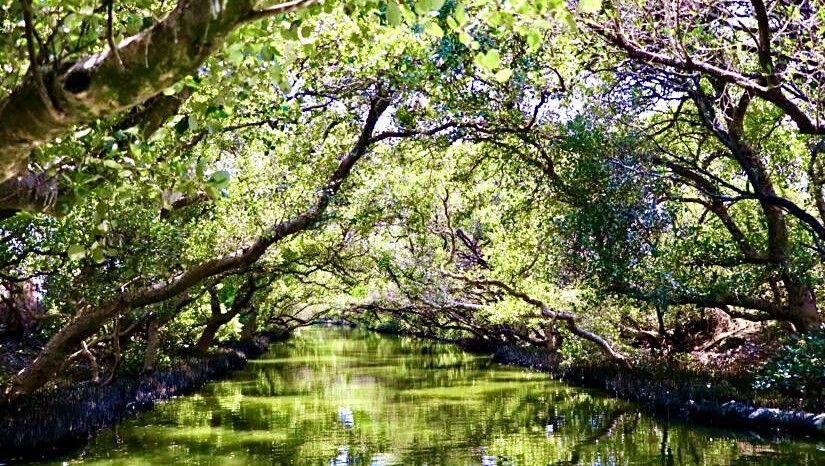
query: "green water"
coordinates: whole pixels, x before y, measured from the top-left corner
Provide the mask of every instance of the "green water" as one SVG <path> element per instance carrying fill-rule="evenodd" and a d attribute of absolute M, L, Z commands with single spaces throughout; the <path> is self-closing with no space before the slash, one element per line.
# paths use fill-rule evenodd
<path fill-rule="evenodd" d="M 463 352 L 453 346 L 333 328 L 310 328 L 256 360 L 230 380 L 209 384 L 196 395 L 173 400 L 98 435 L 83 448 L 63 460 L 70 464 L 165 465 L 190 464 L 217 465 L 278 464 L 341 465 L 510 465 L 615 465 L 638 464 L 673 465 L 825 465 L 825 443 L 800 440 L 763 440 L 755 435 L 672 424 L 641 414 L 630 404 L 549 380 L 543 375 L 493 364 L 488 359 Z"/>

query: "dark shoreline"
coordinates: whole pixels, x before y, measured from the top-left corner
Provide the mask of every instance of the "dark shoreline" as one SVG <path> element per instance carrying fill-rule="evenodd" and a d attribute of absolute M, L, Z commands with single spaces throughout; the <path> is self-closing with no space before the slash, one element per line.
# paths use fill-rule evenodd
<path fill-rule="evenodd" d="M 171 369 L 148 375 L 115 379 L 111 384 L 104 386 L 88 383 L 72 385 L 38 393 L 11 406 L 0 409 L 0 464 L 52 458 L 59 454 L 78 447 L 100 430 L 115 425 L 125 418 L 140 412 L 151 410 L 155 403 L 191 393 L 210 381 L 224 377 L 243 368 L 249 360 L 264 353 L 271 343 L 284 338 L 271 334 L 258 336 L 254 341 L 233 343 L 223 347 L 216 353 L 192 358 L 180 363 Z"/>
<path fill-rule="evenodd" d="M 628 371 L 615 365 L 583 366 L 562 367 L 552 354 L 539 348 L 528 349 L 510 346 L 495 346 L 483 341 L 468 339 L 450 339 L 431 335 L 425 332 L 406 332 L 389 329 L 378 328 L 369 330 L 380 333 L 415 337 L 458 345 L 466 351 L 492 355 L 493 362 L 526 368 L 548 374 L 552 378 L 577 387 L 601 390 L 613 397 L 636 403 L 653 414 L 680 421 L 739 430 L 749 430 L 825 438 L 825 412 L 819 413 L 763 407 L 732 399 L 702 383 L 685 384 L 663 378 L 654 377 L 651 373 L 639 370 Z"/>
<path fill-rule="evenodd" d="M 825 413 L 814 413 L 798 410 L 786 410 L 755 406 L 749 403 L 733 400 L 701 382 L 687 384 L 653 377 L 651 373 L 638 370 L 621 369 L 614 365 L 561 367 L 552 355 L 546 352 L 515 347 L 500 347 L 493 350 L 493 362 L 527 368 L 548 374 L 553 378 L 578 387 L 599 389 L 614 397 L 636 403 L 655 414 L 687 422 L 745 430 L 758 430 L 825 438 Z"/>

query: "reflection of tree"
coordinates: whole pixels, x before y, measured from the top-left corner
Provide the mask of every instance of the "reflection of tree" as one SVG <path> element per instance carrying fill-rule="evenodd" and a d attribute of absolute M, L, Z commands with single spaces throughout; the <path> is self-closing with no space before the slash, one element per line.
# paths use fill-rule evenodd
<path fill-rule="evenodd" d="M 666 421 L 663 425 L 663 432 L 660 450 L 660 454 L 662 463 L 669 466 L 674 464 L 674 460 L 671 448 L 668 441 L 669 425 Z"/>
<path fill-rule="evenodd" d="M 151 445 L 179 444 L 187 453 L 210 463 L 229 455 L 247 464 L 334 464 L 345 446 L 348 464 L 369 464 L 377 457 L 392 458 L 394 464 L 465 464 L 474 456 L 477 462 L 482 454 L 498 461 L 505 457 L 517 464 L 591 464 L 597 459 L 615 459 L 617 464 L 720 464 L 740 457 L 753 459 L 759 452 L 749 442 L 722 437 L 709 445 L 706 433 L 676 425 L 665 425 L 639 414 L 630 405 L 533 376 L 519 370 L 487 365 L 484 358 L 474 358 L 451 347 L 404 339 L 368 336 L 363 339 L 360 332 L 336 333 L 333 339 L 326 330 L 295 341 L 256 362 L 236 380 L 213 384 L 198 397 L 185 398 L 160 407 L 135 428 L 121 427 L 118 455 L 133 455 Z M 352 429 L 341 422 L 340 406 L 351 409 Z M 179 463 L 181 459 L 160 451 L 167 464 Z M 111 456 L 111 444 L 97 441 L 104 455 Z M 441 362 L 430 364 L 413 363 L 430 358 Z M 546 425 L 553 425 L 553 436 L 545 436 Z M 802 465 L 812 457 L 798 454 Z"/>
<path fill-rule="evenodd" d="M 592 432 L 590 436 L 589 436 L 574 447 L 571 452 L 570 464 L 579 464 L 579 460 L 581 453 L 581 449 L 598 442 L 612 435 L 616 429 L 617 426 L 624 421 L 627 413 L 624 409 L 611 414 L 610 421 Z"/>

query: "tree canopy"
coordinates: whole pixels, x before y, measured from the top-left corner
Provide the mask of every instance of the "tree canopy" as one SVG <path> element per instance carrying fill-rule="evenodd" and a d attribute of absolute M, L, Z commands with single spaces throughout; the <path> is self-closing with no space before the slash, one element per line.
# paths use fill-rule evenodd
<path fill-rule="evenodd" d="M 250 337 L 261 330 L 285 331 L 320 318 L 341 318 L 373 327 L 479 340 L 492 345 L 537 345 L 552 348 L 569 360 L 603 357 L 627 366 L 646 358 L 711 348 L 730 336 L 749 335 L 766 344 L 780 337 L 819 331 L 825 245 L 825 178 L 822 159 L 821 32 L 825 7 L 817 1 L 680 2 L 518 1 L 500 3 L 452 0 L 315 2 L 181 1 L 10 1 L 0 4 L 0 57 L 5 73 L 0 81 L 0 326 L 4 338 L 25 340 L 34 353 L 4 377 L 6 401 L 28 394 L 52 381 L 115 376 L 117 371 L 150 370 L 184 351 L 207 351 L 218 339 Z"/>

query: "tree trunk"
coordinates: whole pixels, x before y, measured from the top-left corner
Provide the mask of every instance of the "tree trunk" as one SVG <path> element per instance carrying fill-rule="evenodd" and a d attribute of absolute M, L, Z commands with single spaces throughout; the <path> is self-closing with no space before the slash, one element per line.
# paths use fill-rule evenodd
<path fill-rule="evenodd" d="M 147 343 L 144 357 L 143 372 L 148 373 L 154 372 L 156 366 L 159 348 L 161 343 L 160 332 L 163 324 L 157 319 L 152 319 L 149 323 L 147 331 Z"/>
<path fill-rule="evenodd" d="M 215 10 L 214 3 L 206 0 L 182 1 L 167 17 L 156 25 L 122 42 L 116 54 L 107 49 L 100 53 L 82 58 L 70 66 L 48 71 L 35 79 L 33 74 L 0 103 L 0 172 L 0 182 L 25 174 L 30 152 L 38 145 L 57 137 L 74 125 L 81 124 L 122 111 L 145 101 L 193 71 L 223 42 L 225 36 L 240 24 L 251 9 L 251 2 L 230 2 L 231 7 Z M 48 101 L 43 100 L 43 85 Z"/>
<path fill-rule="evenodd" d="M 823 321 L 822 315 L 819 311 L 816 299 L 810 286 L 806 284 L 797 282 L 792 282 L 788 289 L 788 313 L 789 319 L 799 332 L 806 332 L 821 325 Z"/>
<path fill-rule="evenodd" d="M 787 300 L 780 317 L 792 323 L 798 331 L 805 331 L 823 322 L 811 286 L 790 269 L 791 246 L 785 212 L 782 208 L 772 200 L 778 197 L 767 168 L 761 159 L 755 154 L 751 145 L 742 139 L 742 118 L 730 118 L 731 149 L 734 157 L 745 171 L 754 189 L 760 196 L 760 203 L 767 225 L 768 240 L 766 255 L 779 265 L 778 272 L 787 294 Z"/>
<path fill-rule="evenodd" d="M 243 325 L 241 333 L 241 340 L 245 341 L 249 341 L 253 340 L 258 330 L 257 322 L 258 318 L 258 313 L 257 309 L 253 309 L 247 316 L 246 320 Z"/>
<path fill-rule="evenodd" d="M 200 353 L 204 353 L 208 351 L 211 346 L 218 331 L 229 320 L 221 319 L 215 319 L 209 321 L 200 336 L 195 345 L 195 350 Z"/>

